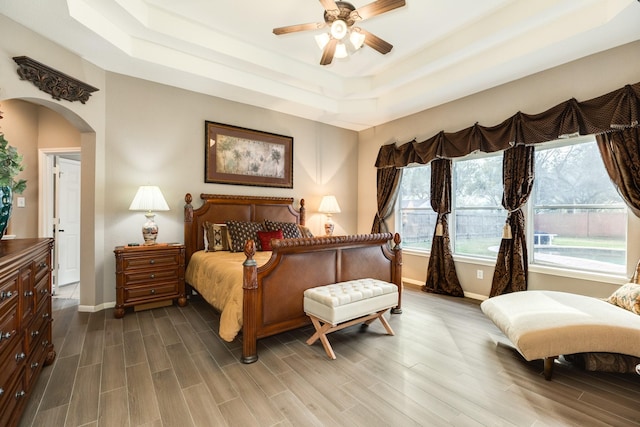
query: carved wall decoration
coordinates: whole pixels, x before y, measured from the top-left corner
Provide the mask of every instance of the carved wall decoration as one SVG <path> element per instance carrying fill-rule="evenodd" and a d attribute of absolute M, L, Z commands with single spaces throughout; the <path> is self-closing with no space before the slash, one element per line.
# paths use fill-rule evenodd
<path fill-rule="evenodd" d="M 21 79 L 30 81 L 41 90 L 51 95 L 54 99 L 58 100 L 79 101 L 83 104 L 85 104 L 93 92 L 97 91 L 98 89 L 45 65 L 26 56 L 13 57 L 19 67 L 17 72 Z"/>

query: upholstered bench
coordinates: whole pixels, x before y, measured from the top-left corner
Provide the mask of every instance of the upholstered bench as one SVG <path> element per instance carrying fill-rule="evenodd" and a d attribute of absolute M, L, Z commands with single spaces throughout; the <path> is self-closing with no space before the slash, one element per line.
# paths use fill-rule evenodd
<path fill-rule="evenodd" d="M 332 284 L 308 289 L 304 291 L 304 311 L 310 318 L 316 330 L 314 334 L 307 340 L 307 344 L 311 345 L 320 339 L 327 354 L 331 359 L 336 359 L 335 354 L 326 336 L 327 334 L 358 323 L 368 325 L 375 320 L 379 319 L 390 336 L 395 334 L 383 314 L 398 303 L 398 289 L 396 285 L 376 279 L 366 278 Z"/>

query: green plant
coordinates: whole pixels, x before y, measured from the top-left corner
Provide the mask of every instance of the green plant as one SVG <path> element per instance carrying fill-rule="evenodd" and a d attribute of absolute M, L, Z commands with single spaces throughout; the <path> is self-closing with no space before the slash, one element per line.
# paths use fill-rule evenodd
<path fill-rule="evenodd" d="M 5 138 L 3 133 L 0 133 L 0 186 L 9 186 L 14 193 L 21 194 L 26 188 L 26 180 L 22 179 L 16 181 L 15 177 L 23 170 L 22 161 L 22 156 L 17 151 L 15 147 L 8 145 L 8 142 Z"/>

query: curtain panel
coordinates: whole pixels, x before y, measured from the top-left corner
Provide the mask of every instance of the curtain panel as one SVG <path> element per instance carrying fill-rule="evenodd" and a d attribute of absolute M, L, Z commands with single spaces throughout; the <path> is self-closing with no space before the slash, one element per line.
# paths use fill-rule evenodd
<path fill-rule="evenodd" d="M 636 127 L 615 132 L 599 135 L 596 137 L 601 156 L 603 160 L 605 167 L 612 181 L 623 199 L 635 216 L 640 217 L 640 128 Z"/>
<path fill-rule="evenodd" d="M 452 161 L 448 159 L 439 159 L 432 162 L 431 167 L 431 207 L 438 215 L 433 237 L 427 272 L 427 276 L 423 291 L 462 297 L 464 293 L 457 276 L 451 248 L 448 226 L 448 215 L 451 211 L 451 167 Z"/>
<path fill-rule="evenodd" d="M 386 219 L 392 214 L 399 190 L 402 173 L 402 169 L 398 168 L 386 168 L 377 170 L 377 212 L 372 223 L 371 233 L 376 233 L 387 232 L 388 228 L 386 224 Z"/>
<path fill-rule="evenodd" d="M 379 168 L 401 168 L 413 163 L 426 164 L 437 158 L 453 158 L 462 157 L 476 151 L 489 153 L 504 150 L 519 144 L 529 145 L 551 141 L 560 138 L 581 135 L 598 134 L 636 126 L 640 117 L 640 83 L 635 83 L 590 100 L 579 102 L 573 98 L 563 102 L 539 114 L 527 114 L 519 112 L 495 126 L 482 126 L 477 123 L 470 127 L 456 132 L 448 133 L 443 131 L 421 142 L 415 140 L 398 146 L 394 143 L 382 146 L 379 151 L 375 166 Z"/>
<path fill-rule="evenodd" d="M 503 152 L 503 196 L 502 205 L 508 212 L 506 224 L 510 231 L 501 241 L 493 277 L 490 297 L 511 292 L 526 290 L 528 281 L 528 259 L 525 228 L 525 219 L 521 208 L 528 200 L 533 188 L 535 168 L 534 163 L 535 155 L 533 146 L 518 145 Z"/>

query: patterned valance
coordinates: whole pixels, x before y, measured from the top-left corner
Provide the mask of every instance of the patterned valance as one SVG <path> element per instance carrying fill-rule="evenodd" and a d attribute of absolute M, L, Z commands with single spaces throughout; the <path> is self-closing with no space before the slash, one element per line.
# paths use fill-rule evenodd
<path fill-rule="evenodd" d="M 581 102 L 573 98 L 563 102 L 539 114 L 529 114 L 518 112 L 498 125 L 491 127 L 482 126 L 477 123 L 468 128 L 453 133 L 441 132 L 422 142 L 412 141 L 399 146 L 393 143 L 381 147 L 375 164 L 376 168 L 403 167 L 413 163 L 426 164 L 437 158 L 458 158 L 477 151 L 489 153 L 504 150 L 515 145 L 530 145 L 578 135 L 600 134 L 614 130 L 638 126 L 640 115 L 640 83 L 628 85 L 602 96 Z"/>

